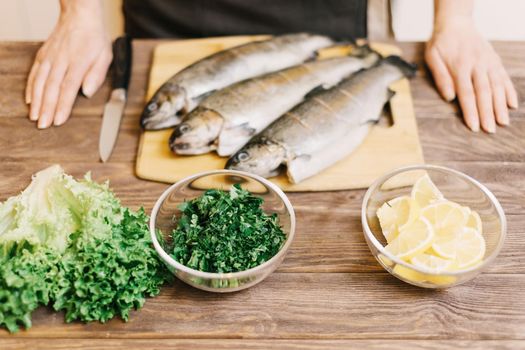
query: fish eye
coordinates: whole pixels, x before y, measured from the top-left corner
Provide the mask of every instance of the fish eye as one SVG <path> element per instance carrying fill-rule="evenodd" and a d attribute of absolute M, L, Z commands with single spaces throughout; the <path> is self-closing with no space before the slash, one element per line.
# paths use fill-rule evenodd
<path fill-rule="evenodd" d="M 183 134 L 189 131 L 190 131 L 190 127 L 186 124 L 181 124 L 178 129 L 181 134 Z"/>
<path fill-rule="evenodd" d="M 158 107 L 157 103 L 153 102 L 154 103 L 150 103 L 147 107 L 148 110 L 151 111 L 155 111 Z"/>
<path fill-rule="evenodd" d="M 250 158 L 248 153 L 246 152 L 240 152 L 237 157 L 239 161 L 246 161 Z"/>

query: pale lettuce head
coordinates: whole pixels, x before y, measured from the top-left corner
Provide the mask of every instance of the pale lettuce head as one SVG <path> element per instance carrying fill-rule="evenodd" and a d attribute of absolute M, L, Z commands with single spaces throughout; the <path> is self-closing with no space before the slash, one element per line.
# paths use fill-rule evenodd
<path fill-rule="evenodd" d="M 79 232 L 87 239 L 91 237 L 103 237 L 110 234 L 112 225 L 120 222 L 122 217 L 120 203 L 109 190 L 107 184 L 99 185 L 91 180 L 88 173 L 83 181 L 77 181 L 72 177 L 64 173 L 63 169 L 56 164 L 35 174 L 30 185 L 19 195 L 10 198 L 0 205 L 0 244 L 12 242 L 18 243 L 25 241 L 33 245 L 43 245 L 62 252 L 67 248 L 69 238 L 72 233 Z"/>
<path fill-rule="evenodd" d="M 89 173 L 81 180 L 76 180 L 67 174 L 58 166 L 52 166 L 36 174 L 31 183 L 21 194 L 10 198 L 0 205 L 0 325 L 15 333 L 20 326 L 31 327 L 31 312 L 40 305 L 51 305 L 55 311 L 64 310 L 66 320 L 97 321 L 104 322 L 116 316 L 128 319 L 130 311 L 142 307 L 146 297 L 156 295 L 169 274 L 152 245 L 148 224 L 148 218 L 143 209 L 135 212 L 121 206 L 106 184 L 98 184 L 91 180 Z"/>

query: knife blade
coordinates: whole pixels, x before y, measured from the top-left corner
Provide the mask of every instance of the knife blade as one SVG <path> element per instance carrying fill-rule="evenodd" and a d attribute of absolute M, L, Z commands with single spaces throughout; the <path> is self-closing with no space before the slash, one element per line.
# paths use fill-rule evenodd
<path fill-rule="evenodd" d="M 102 162 L 106 162 L 109 158 L 116 143 L 121 122 L 127 98 L 127 91 L 130 79 L 132 56 L 131 39 L 127 34 L 116 39 L 113 45 L 113 64 L 112 91 L 109 99 L 104 108 L 103 117 L 99 140 L 99 154 Z"/>

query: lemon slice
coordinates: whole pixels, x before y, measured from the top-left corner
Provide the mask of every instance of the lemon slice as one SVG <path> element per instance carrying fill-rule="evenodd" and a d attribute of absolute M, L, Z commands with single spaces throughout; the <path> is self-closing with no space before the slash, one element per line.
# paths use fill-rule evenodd
<path fill-rule="evenodd" d="M 468 227 L 464 227 L 454 232 L 450 232 L 445 235 L 438 235 L 432 245 L 432 250 L 443 258 L 454 259 L 454 263 L 452 267 L 455 270 L 461 270 L 480 262 L 484 258 L 486 247 L 484 237 L 476 230 Z"/>
<path fill-rule="evenodd" d="M 382 231 L 388 243 L 392 241 L 399 233 L 400 227 L 412 222 L 416 219 L 419 214 L 419 209 L 413 200 L 408 196 L 401 196 L 384 203 L 377 211 L 377 215 L 379 220 Z"/>
<path fill-rule="evenodd" d="M 439 273 L 444 271 L 448 269 L 453 265 L 453 261 L 448 259 L 444 259 L 430 254 L 423 253 L 413 257 L 410 261 L 413 265 L 427 272 L 432 273 Z"/>
<path fill-rule="evenodd" d="M 396 265 L 393 269 L 393 273 L 401 278 L 418 285 L 421 283 L 431 283 L 437 286 L 448 286 L 452 284 L 457 280 L 455 276 L 443 275 L 432 275 L 419 272 L 407 267 L 400 265 Z"/>
<path fill-rule="evenodd" d="M 454 267 L 459 270 L 467 268 L 481 262 L 485 254 L 486 248 L 485 241 L 481 233 L 474 229 L 466 227 L 461 230 L 456 242 L 456 257 Z"/>
<path fill-rule="evenodd" d="M 427 250 L 432 244 L 434 237 L 434 231 L 429 221 L 425 217 L 420 217 L 412 223 L 404 227 L 396 238 L 384 248 L 394 255 L 403 259 L 408 259 Z"/>
<path fill-rule="evenodd" d="M 403 196 L 395 198 L 385 203 L 376 211 L 382 231 L 388 243 L 385 248 L 391 254 L 408 262 L 410 266 L 405 266 L 397 264 L 381 254 L 377 257 L 383 265 L 396 276 L 409 282 L 419 285 L 433 284 L 440 287 L 454 285 L 458 281 L 453 271 L 460 271 L 481 264 L 486 251 L 486 245 L 482 233 L 482 222 L 478 213 L 467 207 L 446 199 L 427 174 L 417 180 L 411 191 L 410 196 Z"/>
<path fill-rule="evenodd" d="M 401 224 L 398 226 L 398 230 L 401 231 L 409 225 L 411 224 L 419 218 L 421 209 L 417 203 L 414 199 L 410 198 L 410 207 L 409 214 L 408 218 L 405 223 Z"/>
<path fill-rule="evenodd" d="M 411 197 L 416 201 L 418 205 L 422 208 L 428 205 L 433 202 L 444 199 L 443 195 L 432 181 L 427 173 L 416 182 L 412 189 L 411 193 Z"/>
<path fill-rule="evenodd" d="M 432 225 L 435 231 L 436 235 L 447 235 L 454 232 L 458 229 L 464 226 L 467 222 L 468 216 L 467 211 L 464 210 L 463 207 L 451 201 L 442 200 L 429 205 L 421 210 L 421 215 L 427 219 Z"/>
<path fill-rule="evenodd" d="M 406 267 L 402 265 L 397 265 L 393 268 L 392 272 L 396 275 L 410 282 L 426 282 L 427 280 L 426 275 L 417 271 L 413 270 L 412 268 Z"/>
<path fill-rule="evenodd" d="M 393 261 L 389 259 L 389 258 L 380 253 L 378 254 L 378 258 L 385 266 L 392 267 L 394 265 Z"/>
<path fill-rule="evenodd" d="M 467 227 L 474 229 L 479 232 L 482 233 L 482 223 L 481 219 L 479 215 L 476 211 L 471 210 L 468 217 L 466 224 L 466 228 Z"/>
<path fill-rule="evenodd" d="M 434 241 L 431 247 L 431 252 L 436 254 L 438 256 L 447 259 L 455 260 L 456 256 L 456 244 L 457 234 L 455 231 L 445 232 L 441 231 L 439 235 L 436 236 Z M 461 228 L 458 230 L 462 230 Z"/>

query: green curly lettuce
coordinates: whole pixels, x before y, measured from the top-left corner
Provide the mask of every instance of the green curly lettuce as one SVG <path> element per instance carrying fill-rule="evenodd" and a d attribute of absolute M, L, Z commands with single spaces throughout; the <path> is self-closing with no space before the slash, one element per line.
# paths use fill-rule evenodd
<path fill-rule="evenodd" d="M 4 326 L 11 332 L 19 331 L 19 324 L 27 328 L 31 327 L 31 312 L 39 306 L 48 304 L 50 297 L 50 290 L 57 272 L 57 265 L 59 257 L 55 250 L 32 246 L 26 243 L 20 244 L 2 245 L 0 255 L 0 325 Z"/>
<path fill-rule="evenodd" d="M 59 166 L 53 166 L 36 174 L 31 184 L 20 195 L 10 198 L 0 205 L 0 325 L 13 332 L 23 326 L 27 328 L 31 327 L 31 312 L 40 305 L 50 305 L 56 310 L 64 310 L 67 322 L 75 320 L 104 322 L 116 316 L 128 321 L 130 310 L 142 307 L 146 297 L 157 295 L 169 275 L 152 246 L 148 228 L 148 217 L 141 208 L 137 213 L 123 207 L 106 184 L 99 184 L 91 180 L 89 173 L 83 181 L 78 181 L 63 172 Z"/>

